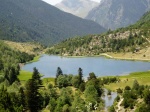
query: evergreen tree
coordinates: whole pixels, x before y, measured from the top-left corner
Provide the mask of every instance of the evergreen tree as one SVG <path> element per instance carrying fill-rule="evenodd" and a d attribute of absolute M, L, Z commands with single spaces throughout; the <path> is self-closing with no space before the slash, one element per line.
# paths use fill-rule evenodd
<path fill-rule="evenodd" d="M 42 82 L 40 74 L 36 68 L 33 68 L 33 70 L 32 79 L 36 81 L 37 85 L 42 85 Z"/>
<path fill-rule="evenodd" d="M 0 90 L 0 110 L 5 110 L 5 112 L 11 112 L 9 111 L 14 112 L 13 103 L 11 100 L 9 93 L 8 94 L 7 89 L 4 88 L 4 85 Z"/>
<path fill-rule="evenodd" d="M 63 75 L 63 73 L 60 67 L 58 67 L 56 72 L 55 85 L 57 85 L 57 78 L 61 75 Z"/>
<path fill-rule="evenodd" d="M 20 95 L 20 102 L 24 109 L 25 109 L 26 104 L 25 95 L 23 88 L 21 87 L 19 91 Z"/>
<path fill-rule="evenodd" d="M 29 112 L 38 112 L 41 108 L 41 96 L 38 90 L 39 90 L 40 86 L 41 86 L 42 82 L 40 78 L 40 75 L 37 69 L 35 68 L 34 67 L 33 76 L 32 74 L 32 79 L 28 80 L 27 84 L 26 85 L 26 95 L 27 105 L 27 109 L 31 111 Z"/>
<path fill-rule="evenodd" d="M 79 80 L 80 85 L 83 81 L 82 79 L 83 75 L 83 72 L 81 68 L 79 68 L 78 70 Z"/>
<path fill-rule="evenodd" d="M 56 78 L 58 78 L 59 75 L 63 75 L 63 73 L 60 67 L 57 68 Z"/>

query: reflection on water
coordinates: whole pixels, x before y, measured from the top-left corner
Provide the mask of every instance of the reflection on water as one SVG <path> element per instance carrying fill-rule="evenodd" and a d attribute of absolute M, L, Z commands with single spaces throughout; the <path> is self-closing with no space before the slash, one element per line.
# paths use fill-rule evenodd
<path fill-rule="evenodd" d="M 111 95 L 107 95 L 108 91 L 107 89 L 104 89 L 104 96 L 102 98 L 105 102 L 105 107 L 107 108 L 112 105 L 113 105 L 114 100 L 117 96 L 117 93 L 116 92 L 112 92 Z"/>

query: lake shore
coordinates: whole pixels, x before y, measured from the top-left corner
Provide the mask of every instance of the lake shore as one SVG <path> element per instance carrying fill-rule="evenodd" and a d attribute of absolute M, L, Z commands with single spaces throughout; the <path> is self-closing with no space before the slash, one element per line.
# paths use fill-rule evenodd
<path fill-rule="evenodd" d="M 132 55 L 128 55 L 121 53 L 123 54 L 119 53 L 121 54 L 117 53 L 119 54 L 115 53 L 117 54 L 113 53 L 104 53 L 99 56 L 104 56 L 108 58 L 121 60 L 125 60 L 136 61 L 143 61 L 150 62 L 150 58 L 139 57 L 138 59 L 138 57 L 133 55 L 131 56 Z"/>
<path fill-rule="evenodd" d="M 70 56 L 64 55 L 61 57 L 73 58 L 77 58 L 92 57 L 98 57 L 103 56 L 107 58 L 120 60 L 124 60 L 137 61 L 143 61 L 150 62 L 150 57 L 144 57 L 140 55 L 137 53 L 138 54 L 134 53 L 136 54 L 130 53 L 125 53 L 127 54 L 123 53 L 103 53 L 99 55 L 95 55 L 89 56 L 90 55 L 78 56 Z"/>

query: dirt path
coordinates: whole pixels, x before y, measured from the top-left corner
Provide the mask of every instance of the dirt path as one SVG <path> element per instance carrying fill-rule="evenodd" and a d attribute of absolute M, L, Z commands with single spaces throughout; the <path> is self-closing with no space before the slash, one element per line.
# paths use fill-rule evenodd
<path fill-rule="evenodd" d="M 120 106 L 123 101 L 123 97 L 119 102 L 117 106 L 119 108 L 115 111 L 118 112 L 121 110 L 121 106 Z"/>

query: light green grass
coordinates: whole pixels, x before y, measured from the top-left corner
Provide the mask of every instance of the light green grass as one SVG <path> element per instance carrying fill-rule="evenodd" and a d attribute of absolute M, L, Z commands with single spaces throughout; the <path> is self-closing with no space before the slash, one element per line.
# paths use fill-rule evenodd
<path fill-rule="evenodd" d="M 32 75 L 32 72 L 21 70 L 19 75 L 18 76 L 19 80 L 22 81 L 26 81 L 30 79 L 31 79 Z"/>
<path fill-rule="evenodd" d="M 150 85 L 150 71 L 145 71 L 147 72 L 138 72 L 132 73 L 126 76 L 119 76 L 120 82 L 114 83 L 108 84 L 110 85 L 105 85 L 105 88 L 109 89 L 114 91 L 119 88 L 123 89 L 127 86 L 128 86 L 132 87 L 134 80 L 137 80 L 138 81 L 140 85 Z"/>
<path fill-rule="evenodd" d="M 46 84 L 50 83 L 54 85 L 55 78 L 43 78 L 42 82 L 43 80 L 43 85 L 48 85 Z"/>

